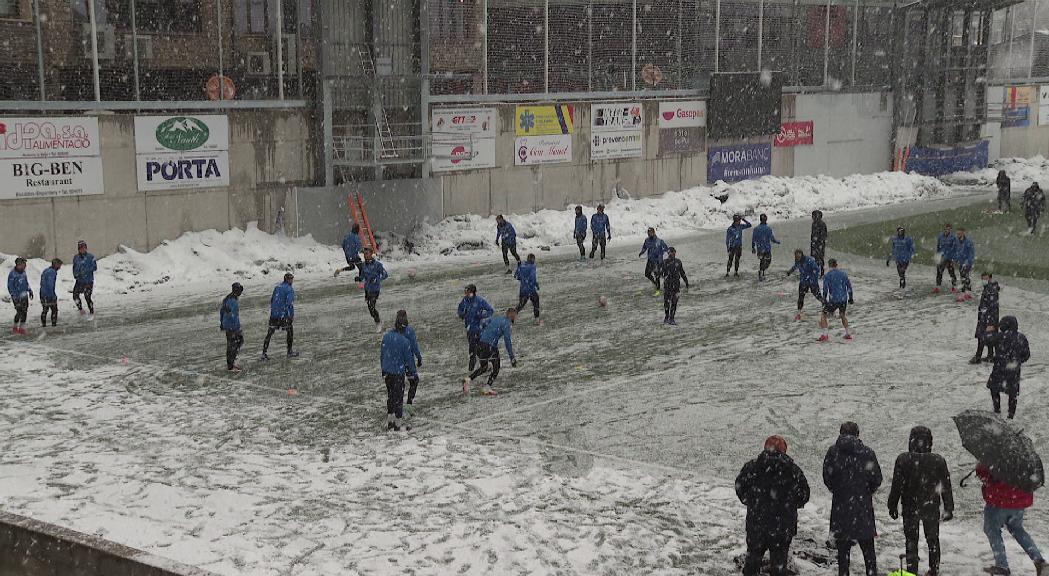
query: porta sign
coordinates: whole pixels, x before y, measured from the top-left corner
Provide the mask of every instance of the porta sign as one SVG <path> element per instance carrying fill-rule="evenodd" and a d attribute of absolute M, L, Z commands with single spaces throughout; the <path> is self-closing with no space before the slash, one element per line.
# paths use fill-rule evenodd
<path fill-rule="evenodd" d="M 0 118 L 0 199 L 25 199 L 104 194 L 104 188 L 98 122 L 96 118 L 76 117 L 41 117 L 37 118 Z"/>
<path fill-rule="evenodd" d="M 156 116 L 135 118 L 135 134 L 138 189 L 143 192 L 158 190 L 224 187 L 229 185 L 229 129 L 227 116 L 221 115 L 187 116 Z"/>

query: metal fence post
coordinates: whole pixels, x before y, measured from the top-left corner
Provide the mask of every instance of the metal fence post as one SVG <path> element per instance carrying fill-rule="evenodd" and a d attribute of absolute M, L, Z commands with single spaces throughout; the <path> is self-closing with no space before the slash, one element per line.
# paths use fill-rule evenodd
<path fill-rule="evenodd" d="M 482 72 L 483 86 L 484 95 L 489 93 L 489 77 L 488 54 L 488 29 L 489 25 L 488 18 L 488 0 L 482 0 L 483 36 Z"/>
<path fill-rule="evenodd" d="M 429 0 L 421 0 L 420 5 L 420 73 L 421 77 L 420 98 L 420 116 L 421 124 L 420 129 L 421 139 L 420 146 L 422 159 L 421 168 L 421 176 L 424 180 L 430 177 L 430 148 L 428 141 L 430 134 L 430 104 L 429 100 L 430 94 L 430 33 Z"/>
<path fill-rule="evenodd" d="M 758 0 L 759 6 L 758 31 L 757 50 L 757 68 L 760 72 L 762 68 L 763 29 L 764 27 L 764 0 Z"/>
<path fill-rule="evenodd" d="M 276 15 L 275 13 L 276 27 L 275 33 L 276 41 L 276 53 L 278 80 L 278 100 L 285 100 L 284 87 L 284 77 L 283 44 L 282 40 L 283 32 L 283 0 L 276 0 Z"/>
<path fill-rule="evenodd" d="M 544 92 L 548 94 L 550 92 L 549 75 L 550 49 L 549 24 L 550 26 L 549 15 L 549 0 L 544 0 Z"/>
<path fill-rule="evenodd" d="M 824 87 L 828 86 L 829 80 L 829 43 L 830 21 L 831 5 L 833 0 L 827 0 L 825 16 L 824 43 L 824 55 L 823 78 L 823 85 Z"/>
<path fill-rule="evenodd" d="M 719 72 L 720 37 L 720 18 L 721 0 L 715 0 L 715 28 L 714 65 L 714 74 Z"/>
<path fill-rule="evenodd" d="M 40 99 L 42 102 L 46 100 L 45 75 L 44 66 L 43 47 L 41 23 L 39 4 L 39 0 L 33 0 L 33 15 L 36 33 L 36 42 Z"/>
<path fill-rule="evenodd" d="M 1029 53 L 1028 79 L 1033 78 L 1033 70 L 1035 46 L 1035 39 L 1039 4 L 1039 0 L 1033 0 L 1032 15 L 1031 21 Z"/>
<path fill-rule="evenodd" d="M 588 51 L 587 55 L 588 69 L 588 91 L 593 91 L 593 0 L 590 0 L 587 9 L 587 47 Z"/>
<path fill-rule="evenodd" d="M 856 86 L 856 68 L 858 39 L 858 23 L 860 16 L 860 5 L 859 0 L 855 0 L 853 19 L 853 28 L 851 52 L 851 85 Z"/>
<path fill-rule="evenodd" d="M 99 65 L 97 36 L 98 30 L 96 17 L 95 0 L 87 0 L 91 35 L 92 64 L 94 96 L 96 102 L 101 101 L 100 92 Z"/>
<path fill-rule="evenodd" d="M 1009 79 L 1013 78 L 1012 71 L 1012 61 L 1015 26 L 1013 10 L 1014 6 L 1006 7 L 1006 19 L 1008 26 L 1008 33 L 1007 52 L 1005 78 Z M 1002 34 L 1006 34 L 1004 30 Z"/>
<path fill-rule="evenodd" d="M 636 84 L 637 74 L 637 0 L 633 0 L 632 3 L 632 62 L 631 71 L 632 75 L 631 82 L 631 90 L 636 92 L 637 88 Z"/>
<path fill-rule="evenodd" d="M 141 100 L 140 87 L 140 80 L 139 57 L 137 42 L 137 25 L 136 4 L 136 0 L 131 0 L 130 5 L 131 18 L 132 36 L 133 70 L 134 93 L 136 102 Z"/>
<path fill-rule="evenodd" d="M 215 0 L 216 4 L 216 31 L 218 43 L 218 72 L 219 100 L 224 100 L 224 61 L 222 30 L 222 0 Z"/>

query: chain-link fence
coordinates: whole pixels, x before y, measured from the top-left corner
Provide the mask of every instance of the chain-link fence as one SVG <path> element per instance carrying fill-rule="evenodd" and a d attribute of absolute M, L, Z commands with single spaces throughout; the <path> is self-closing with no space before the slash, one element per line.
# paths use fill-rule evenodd
<path fill-rule="evenodd" d="M 0 28 L 5 47 L 0 58 L 0 71 L 5 79 L 0 94 L 2 100 L 85 101 L 167 101 L 296 99 L 309 97 L 314 91 L 315 75 L 313 0 L 0 0 Z"/>

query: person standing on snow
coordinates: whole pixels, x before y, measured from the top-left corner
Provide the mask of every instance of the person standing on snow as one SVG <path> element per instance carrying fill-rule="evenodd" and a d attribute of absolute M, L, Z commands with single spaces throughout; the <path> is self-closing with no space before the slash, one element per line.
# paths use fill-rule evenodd
<path fill-rule="evenodd" d="M 886 261 L 887 268 L 891 261 L 895 261 L 899 279 L 899 285 L 901 290 L 906 288 L 906 275 L 908 267 L 916 252 L 913 238 L 906 235 L 906 230 L 902 227 L 896 228 L 896 234 L 892 239 L 892 250 L 890 256 Z"/>
<path fill-rule="evenodd" d="M 742 253 L 743 235 L 743 230 L 750 228 L 752 225 L 744 218 L 740 214 L 733 215 L 733 221 L 726 231 L 726 245 L 728 256 L 728 260 L 725 277 L 729 277 L 729 274 L 733 267 L 733 262 L 735 267 L 735 277 L 739 276 L 738 270 Z"/>
<path fill-rule="evenodd" d="M 485 373 L 491 364 L 492 370 L 486 384 L 482 387 L 481 394 L 490 396 L 497 394 L 492 388 L 500 370 L 499 340 L 504 341 L 508 357 L 510 358 L 512 367 L 517 367 L 517 362 L 513 351 L 512 340 L 512 324 L 516 321 L 517 313 L 516 308 L 510 308 L 506 310 L 505 316 L 494 317 L 488 320 L 481 334 L 478 349 L 479 367 L 463 380 L 463 393 L 468 394 L 472 381 Z"/>
<path fill-rule="evenodd" d="M 57 325 L 58 311 L 58 297 L 56 288 L 57 282 L 57 275 L 63 264 L 61 259 L 56 258 L 51 261 L 51 266 L 44 270 L 41 275 L 40 282 L 40 302 L 42 306 L 41 321 L 43 327 L 47 326 L 47 318 L 48 312 L 50 312 L 52 328 Z"/>
<path fill-rule="evenodd" d="M 804 473 L 787 454 L 787 443 L 782 437 L 774 435 L 766 439 L 762 453 L 744 465 L 735 481 L 735 489 L 738 499 L 747 507 L 746 526 L 746 539 L 747 549 L 742 572 L 744 576 L 759 576 L 763 555 L 768 551 L 770 559 L 769 576 L 786 576 L 789 550 L 792 539 L 797 534 L 798 510 L 806 505 L 810 496 L 810 488 Z"/>
<path fill-rule="evenodd" d="M 822 278 L 824 274 L 825 264 L 826 244 L 828 236 L 828 229 L 826 224 L 823 220 L 823 212 L 815 209 L 812 213 L 812 221 L 810 243 L 810 254 L 817 261 L 819 268 L 819 277 Z"/>
<path fill-rule="evenodd" d="M 96 257 L 87 251 L 87 243 L 81 239 L 77 244 L 78 253 L 73 257 L 72 264 L 74 280 L 73 299 L 81 316 L 85 314 L 81 300 L 81 293 L 87 303 L 89 320 L 94 314 L 94 308 L 92 299 L 94 280 L 94 274 L 97 270 Z"/>
<path fill-rule="evenodd" d="M 506 268 L 506 275 L 511 273 L 508 253 L 513 255 L 517 263 L 520 264 L 521 260 L 517 253 L 516 246 L 516 231 L 512 224 L 506 220 L 502 215 L 497 215 L 496 219 L 497 227 L 496 243 L 501 247 L 503 261 Z"/>
<path fill-rule="evenodd" d="M 9 273 L 7 281 L 7 287 L 15 312 L 12 334 L 21 335 L 27 335 L 25 325 L 30 301 L 33 297 L 26 271 L 27 260 L 18 256 L 15 260 L 15 266 Z"/>
<path fill-rule="evenodd" d="M 995 181 L 997 188 L 998 211 L 1005 213 L 1011 211 L 1011 181 L 1004 170 L 1000 170 Z"/>
<path fill-rule="evenodd" d="M 918 574 L 918 552 L 919 528 L 923 527 L 928 550 L 928 571 L 925 576 L 938 576 L 940 560 L 939 530 L 941 518 L 941 501 L 943 506 L 942 520 L 946 522 L 953 518 L 954 505 L 950 475 L 945 459 L 940 455 L 932 452 L 933 439 L 931 430 L 924 426 L 915 426 L 910 431 L 908 451 L 900 454 L 895 463 L 890 493 L 888 499 L 889 516 L 895 520 L 899 518 L 899 506 L 902 501 L 903 525 L 905 538 L 907 571 Z"/>
<path fill-rule="evenodd" d="M 1045 208 L 1046 202 L 1046 198 L 1038 183 L 1034 182 L 1024 193 L 1022 200 L 1026 219 L 1031 235 L 1037 234 L 1037 223 L 1040 216 Z"/>
<path fill-rule="evenodd" d="M 593 259 L 598 248 L 600 246 L 601 261 L 605 259 L 606 243 L 611 240 L 611 232 L 609 219 L 604 211 L 605 207 L 602 203 L 597 206 L 597 212 L 592 216 L 590 221 L 592 240 L 592 244 L 589 258 Z"/>
<path fill-rule="evenodd" d="M 964 228 L 959 228 L 957 232 L 956 255 L 957 262 L 962 281 L 962 293 L 958 298 L 959 302 L 971 299 L 971 273 L 975 258 L 975 248 L 972 239 L 967 237 L 967 230 Z"/>
<path fill-rule="evenodd" d="M 772 261 L 772 244 L 781 244 L 775 237 L 772 229 L 767 223 L 768 218 L 766 214 L 760 214 L 760 224 L 754 228 L 752 235 L 752 253 L 757 255 L 759 259 L 759 264 L 758 281 L 764 281 L 766 272 Z"/>
<path fill-rule="evenodd" d="M 664 309 L 665 315 L 664 324 L 671 325 L 676 325 L 676 314 L 681 288 L 681 282 L 684 281 L 685 286 L 688 290 L 689 282 L 684 270 L 682 262 L 676 258 L 676 249 L 671 246 L 668 250 L 668 258 L 662 263 L 661 274 L 664 279 Z"/>
<path fill-rule="evenodd" d="M 410 342 L 405 333 L 407 328 L 407 321 L 406 312 L 399 311 L 393 329 L 389 330 L 383 337 L 380 348 L 380 361 L 381 373 L 387 389 L 387 430 L 395 431 L 410 430 L 411 425 L 403 423 L 404 386 L 406 377 L 414 377 L 417 373 Z"/>
<path fill-rule="evenodd" d="M 539 295 L 539 289 L 537 275 L 536 259 L 534 254 L 528 254 L 525 262 L 520 264 L 514 273 L 514 278 L 518 280 L 520 284 L 519 295 L 519 300 L 516 310 L 519 314 L 530 300 L 533 306 L 534 316 L 537 324 L 542 323 L 539 319 L 540 314 Z"/>
<path fill-rule="evenodd" d="M 975 335 L 977 342 L 977 350 L 973 358 L 968 363 L 973 364 L 978 364 L 982 361 L 993 362 L 995 355 L 995 346 L 989 337 L 996 331 L 999 323 L 999 299 L 1000 287 L 998 283 L 993 280 L 993 275 L 989 272 L 985 272 L 980 276 L 983 283 L 983 289 L 978 308 L 978 318 Z M 986 360 L 982 360 L 983 351 L 986 344 L 987 350 Z"/>
<path fill-rule="evenodd" d="M 1007 554 L 1001 532 L 1002 528 L 1006 528 L 1020 546 L 1027 554 L 1034 564 L 1037 576 L 1049 575 L 1049 566 L 1033 540 L 1024 527 L 1024 515 L 1025 509 L 1032 507 L 1034 502 L 1034 494 L 1010 485 L 995 478 L 992 471 L 985 464 L 979 463 L 976 468 L 976 473 L 982 484 L 982 495 L 985 502 L 984 515 L 984 532 L 987 537 L 995 559 L 995 564 L 984 569 L 985 573 L 995 576 L 1008 576 L 1012 573 L 1009 568 Z"/>
<path fill-rule="evenodd" d="M 239 350 L 244 343 L 239 315 L 239 297 L 243 291 L 243 286 L 239 283 L 232 283 L 231 292 L 224 299 L 220 307 L 220 329 L 225 333 L 226 341 L 226 355 L 227 371 L 235 373 L 241 372 L 241 367 L 235 363 Z"/>
<path fill-rule="evenodd" d="M 415 365 L 417 369 L 422 367 L 423 360 L 416 333 L 414 329 L 409 323 L 406 310 L 398 310 L 396 315 L 395 324 L 403 324 L 405 337 L 408 341 L 411 352 L 415 360 Z M 407 394 L 407 401 L 404 407 L 404 411 L 408 416 L 412 416 L 414 411 L 413 406 L 419 383 L 419 375 L 417 371 L 407 376 L 408 389 Z"/>
<path fill-rule="evenodd" d="M 469 356 L 468 369 L 472 372 L 475 368 L 482 329 L 485 320 L 492 317 L 494 313 L 494 309 L 484 298 L 477 295 L 477 287 L 473 284 L 468 284 L 464 290 L 464 296 L 458 306 L 458 317 L 463 320 L 467 333 Z"/>
<path fill-rule="evenodd" d="M 992 396 L 992 404 L 994 413 L 1000 413 L 1001 409 L 1000 393 L 1005 392 L 1008 397 L 1008 418 L 1013 420 L 1017 406 L 1017 400 L 1020 390 L 1021 366 L 1030 359 L 1030 348 L 1026 336 L 1018 331 L 1018 320 L 1013 316 L 1006 316 L 1001 319 L 998 332 L 989 334 L 987 338 L 988 344 L 994 344 L 996 353 L 987 386 Z"/>
<path fill-rule="evenodd" d="M 790 276 L 796 269 L 799 273 L 799 288 L 797 308 L 797 312 L 794 319 L 797 321 L 801 320 L 805 297 L 810 292 L 818 301 L 822 303 L 822 297 L 820 293 L 819 278 L 820 269 L 817 261 L 812 256 L 805 256 L 801 249 L 794 250 L 794 264 L 791 269 L 786 272 L 786 276 Z"/>
<path fill-rule="evenodd" d="M 860 441 L 858 424 L 852 421 L 841 424 L 838 440 L 828 449 L 823 466 L 823 481 L 832 494 L 832 505 L 830 521 L 830 531 L 836 545 L 839 576 L 849 576 L 851 549 L 857 542 L 863 554 L 866 576 L 878 576 L 875 546 L 876 530 L 872 496 L 882 483 L 882 474 L 875 452 Z"/>
<path fill-rule="evenodd" d="M 669 248 L 665 242 L 657 237 L 655 229 L 650 227 L 647 231 L 647 237 L 643 244 L 638 256 L 647 256 L 645 272 L 645 277 L 651 281 L 655 287 L 655 296 L 661 295 L 660 286 L 660 269 L 663 259 Z"/>
<path fill-rule="evenodd" d="M 575 216 L 573 237 L 579 250 L 579 260 L 584 262 L 586 255 L 584 244 L 587 234 L 587 229 L 588 221 L 583 212 L 582 206 L 576 206 L 575 211 Z"/>
<path fill-rule="evenodd" d="M 940 293 L 944 270 L 948 271 L 951 279 L 952 287 L 952 292 L 956 292 L 957 279 L 955 271 L 954 262 L 958 249 L 956 236 L 954 235 L 952 226 L 949 223 L 944 226 L 944 232 L 938 236 L 937 245 L 936 285 L 933 289 L 932 293 Z"/>
<path fill-rule="evenodd" d="M 342 271 L 358 270 L 358 277 L 355 277 L 354 282 L 360 282 L 359 273 L 361 265 L 361 259 L 360 254 L 362 246 L 362 242 L 359 235 L 360 229 L 358 224 L 354 223 L 351 230 L 341 242 L 347 264 L 347 266 L 336 270 L 333 276 L 338 277 Z"/>
<path fill-rule="evenodd" d="M 853 293 L 851 283 L 846 273 L 838 267 L 838 262 L 832 258 L 828 262 L 831 269 L 825 275 L 823 281 L 823 307 L 820 320 L 820 326 L 823 332 L 818 341 L 825 342 L 829 340 L 828 326 L 828 315 L 833 315 L 836 311 L 840 311 L 840 319 L 845 332 L 844 340 L 852 340 L 847 319 L 847 305 L 854 304 Z"/>
<path fill-rule="evenodd" d="M 363 252 L 364 260 L 360 269 L 360 276 L 364 284 L 365 297 L 368 310 L 376 325 L 376 332 L 382 331 L 381 319 L 376 306 L 380 294 L 382 282 L 388 278 L 388 274 L 381 262 L 374 258 L 374 253 L 370 247 L 366 247 Z"/>
<path fill-rule="evenodd" d="M 273 334 L 278 330 L 286 331 L 287 354 L 289 358 L 299 357 L 299 353 L 293 350 L 294 331 L 293 329 L 295 292 L 292 286 L 294 278 L 293 274 L 286 272 L 282 283 L 275 287 L 271 296 L 271 310 L 267 333 L 264 340 L 263 350 L 261 360 L 269 360 L 267 352 Z"/>

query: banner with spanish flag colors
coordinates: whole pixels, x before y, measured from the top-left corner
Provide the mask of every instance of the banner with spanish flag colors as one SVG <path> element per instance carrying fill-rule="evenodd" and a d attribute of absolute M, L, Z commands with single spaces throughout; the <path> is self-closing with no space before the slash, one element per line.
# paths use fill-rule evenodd
<path fill-rule="evenodd" d="M 517 106 L 515 112 L 515 136 L 523 136 L 566 135 L 574 133 L 574 110 L 572 105 L 565 105 L 539 105 Z"/>

